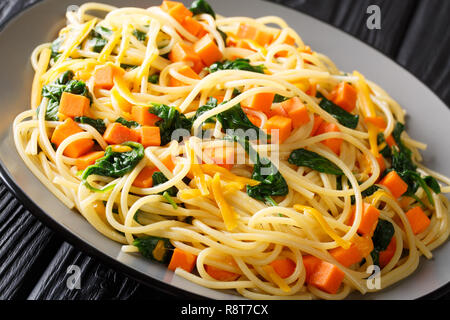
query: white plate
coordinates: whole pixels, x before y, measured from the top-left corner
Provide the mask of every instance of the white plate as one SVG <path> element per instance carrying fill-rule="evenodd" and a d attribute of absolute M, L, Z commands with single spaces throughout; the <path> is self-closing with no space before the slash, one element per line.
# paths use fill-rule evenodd
<path fill-rule="evenodd" d="M 150 262 L 137 255 L 120 253 L 120 245 L 99 234 L 81 215 L 68 209 L 43 186 L 26 167 L 16 152 L 11 134 L 11 123 L 18 113 L 29 108 L 30 92 L 33 73 L 29 60 L 32 50 L 39 44 L 53 40 L 59 30 L 65 23 L 64 15 L 67 7 L 83 1 L 65 0 L 47 0 L 27 10 L 10 22 L 0 34 L 0 46 L 2 50 L 0 64 L 2 75 L 0 81 L 1 109 L 0 128 L 0 156 L 2 176 L 9 187 L 31 212 L 58 231 L 79 248 L 137 279 L 157 288 L 176 294 L 191 293 L 195 295 L 217 299 L 237 299 L 241 297 L 226 292 L 206 289 L 176 276 L 164 266 Z M 330 57 L 340 69 L 349 72 L 357 70 L 380 85 L 408 111 L 407 130 L 413 138 L 428 144 L 428 150 L 423 153 L 426 165 L 433 169 L 446 175 L 450 175 L 450 150 L 448 140 L 450 136 L 450 111 L 430 90 L 407 71 L 379 52 L 353 37 L 311 17 L 275 4 L 253 0 L 209 0 L 215 11 L 225 16 L 244 16 L 257 17 L 269 15 L 280 16 L 300 34 L 306 44 Z M 434 258 L 428 261 L 422 260 L 418 269 L 414 274 L 395 285 L 381 292 L 366 295 L 352 294 L 351 298 L 362 299 L 415 299 L 428 294 L 447 284 L 450 280 L 450 244 L 447 243 L 433 252 Z M 108 0 L 110 4 L 123 7 L 160 4 L 159 0 L 144 1 Z"/>

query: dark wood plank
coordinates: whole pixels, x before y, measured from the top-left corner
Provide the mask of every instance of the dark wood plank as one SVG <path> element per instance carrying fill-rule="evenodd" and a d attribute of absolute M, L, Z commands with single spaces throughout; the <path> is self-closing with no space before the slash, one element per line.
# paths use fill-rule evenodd
<path fill-rule="evenodd" d="M 410 19 L 413 15 L 417 6 L 418 0 L 342 0 L 338 1 L 328 0 L 274 0 L 273 2 L 279 3 L 308 14 L 321 20 L 329 23 L 353 35 L 376 48 L 391 57 L 395 57 L 398 52 Z M 366 22 L 369 16 L 366 12 L 369 5 L 378 5 L 381 10 L 381 30 L 371 30 L 366 27 Z"/>
<path fill-rule="evenodd" d="M 450 26 L 449 22 L 450 8 L 450 1 L 431 0 L 421 1 L 411 21 L 407 32 L 402 43 L 401 49 L 397 57 L 398 62 L 404 66 L 432 89 L 450 108 L 450 60 L 449 56 L 450 52 Z"/>
<path fill-rule="evenodd" d="M 21 206 L 19 202 L 1 184 L 0 189 L 0 239 L 0 299 L 25 298 L 37 280 L 35 276 L 42 273 L 51 256 L 53 256 L 57 248 L 62 242 L 51 230 L 47 228 Z"/>
<path fill-rule="evenodd" d="M 34 299 L 47 300 L 51 299 L 64 300 L 94 300 L 129 299 L 140 285 L 137 282 L 99 263 L 94 259 L 82 253 L 65 242 L 59 249 L 28 297 L 28 299 Z M 72 266 L 80 269 L 79 288 L 74 287 L 66 284 L 75 274 L 71 269 L 67 269 Z"/>
<path fill-rule="evenodd" d="M 41 299 L 151 299 L 168 297 L 134 281 L 122 274 L 114 271 L 59 239 L 53 232 L 44 226 L 18 203 L 12 195 L 0 184 L 0 299 L 22 298 Z M 272 0 L 308 14 L 330 23 L 372 45 L 386 54 L 395 58 L 424 81 L 449 104 L 449 78 L 450 62 L 448 58 L 450 34 L 448 24 L 449 2 L 436 0 L 277 0 Z M 24 8 L 42 0 L 1 0 L 0 5 L 0 25 Z M 371 4 L 379 5 L 382 12 L 382 30 L 369 30 L 364 26 L 367 18 L 366 9 Z M 71 265 L 78 265 L 81 271 L 81 288 L 77 290 L 69 290 L 65 284 L 69 276 L 66 269 Z"/>

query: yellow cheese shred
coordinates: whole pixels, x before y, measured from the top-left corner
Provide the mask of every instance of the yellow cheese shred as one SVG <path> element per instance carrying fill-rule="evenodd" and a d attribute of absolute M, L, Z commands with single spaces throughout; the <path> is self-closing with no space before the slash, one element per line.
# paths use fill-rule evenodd
<path fill-rule="evenodd" d="M 300 205 L 296 204 L 298 205 L 294 205 L 294 209 L 298 211 L 308 212 L 309 213 L 317 220 L 319 224 L 325 232 L 326 233 L 334 240 L 335 240 L 338 245 L 345 249 L 346 249 L 350 248 L 351 244 L 351 242 L 343 239 L 330 227 L 319 211 L 311 207 Z"/>
<path fill-rule="evenodd" d="M 215 199 L 218 206 L 220 210 L 226 227 L 228 231 L 232 231 L 237 225 L 237 214 L 227 202 L 223 194 L 221 185 L 220 174 L 216 173 L 213 178 L 211 184 L 211 188 Z"/>
<path fill-rule="evenodd" d="M 212 176 L 217 172 L 221 174 L 222 178 L 241 184 L 247 184 L 251 186 L 255 186 L 259 184 L 260 184 L 260 182 L 255 180 L 235 175 L 227 169 L 214 164 L 202 164 L 201 167 L 202 171 Z"/>
<path fill-rule="evenodd" d="M 80 30 L 78 34 L 66 48 L 56 62 L 56 66 L 57 65 L 66 60 L 77 46 L 80 45 L 84 38 L 88 36 L 95 24 L 97 20 L 97 19 L 94 18 L 83 25 L 82 29 Z"/>
<path fill-rule="evenodd" d="M 291 291 L 291 289 L 287 284 L 284 279 L 279 276 L 275 271 L 272 266 L 268 265 L 264 266 L 263 265 L 263 269 L 274 283 L 279 286 L 280 289 L 287 293 Z"/>
<path fill-rule="evenodd" d="M 206 182 L 205 176 L 195 158 L 195 153 L 193 149 L 188 145 L 188 149 L 190 153 L 191 169 L 192 174 L 194 175 L 194 179 L 195 183 L 203 196 L 205 196 L 209 195 L 209 191 Z"/>
<path fill-rule="evenodd" d="M 358 79 L 356 86 L 358 90 L 358 97 L 361 105 L 364 117 L 376 116 L 375 107 L 370 97 L 370 90 L 365 80 L 364 76 L 357 71 L 354 71 L 353 75 L 354 74 Z M 378 128 L 371 123 L 367 124 L 368 129 L 370 149 L 372 153 L 375 157 L 379 156 L 379 152 L 377 142 Z"/>

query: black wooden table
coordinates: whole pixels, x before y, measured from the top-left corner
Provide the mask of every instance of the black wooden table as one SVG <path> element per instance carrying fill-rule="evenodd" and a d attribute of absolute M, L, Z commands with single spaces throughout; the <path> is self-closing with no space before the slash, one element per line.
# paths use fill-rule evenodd
<path fill-rule="evenodd" d="M 44 225 L 21 205 L 19 201 L 0 182 L 0 299 L 168 299 L 169 295 L 158 292 L 106 266 L 72 246 Z M 405 67 L 432 89 L 446 104 L 450 106 L 450 28 L 449 24 L 450 8 L 450 1 L 446 0 L 276 0 L 274 1 L 308 14 L 336 26 L 373 46 Z M 0 0 L 0 28 L 12 17 L 28 7 L 42 0 Z M 369 30 L 366 26 L 366 21 L 370 15 L 366 13 L 368 6 L 376 4 L 381 8 L 381 29 Z M 81 268 L 81 278 L 80 289 L 69 290 L 66 284 L 69 276 L 67 270 L 72 264 Z M 441 292 L 433 297 L 450 298 L 450 293 Z"/>

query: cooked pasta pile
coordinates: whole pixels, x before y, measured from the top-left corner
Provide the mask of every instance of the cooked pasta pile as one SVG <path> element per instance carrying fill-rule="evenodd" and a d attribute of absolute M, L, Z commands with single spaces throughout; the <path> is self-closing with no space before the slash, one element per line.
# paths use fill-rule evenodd
<path fill-rule="evenodd" d="M 356 71 L 350 74 L 340 71 L 329 58 L 304 44 L 300 36 L 279 17 L 271 16 L 257 18 L 220 16 L 203 0 L 195 0 L 189 8 L 171 0 L 149 8 L 120 8 L 90 2 L 66 14 L 67 22 L 55 41 L 37 46 L 30 59 L 35 71 L 31 96 L 31 109 L 18 114 L 13 125 L 16 148 L 26 164 L 45 186 L 68 207 L 78 210 L 98 232 L 123 245 L 123 251 L 166 264 L 177 275 L 207 288 L 228 289 L 250 299 L 343 299 L 355 290 L 362 294 L 381 290 L 411 275 L 418 267 L 420 255 L 432 258 L 432 251 L 448 239 L 449 202 L 443 194 L 450 192 L 450 179 L 425 167 L 419 152 L 427 146 L 410 138 L 404 129 L 405 111 L 380 87 Z M 380 278 L 380 287 L 367 286 L 367 278 L 373 273 Z"/>

